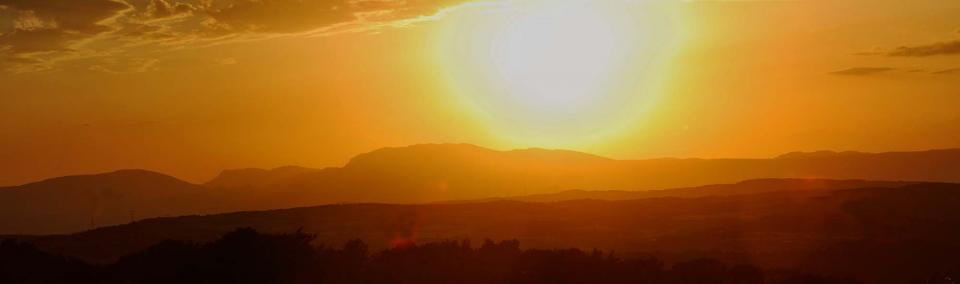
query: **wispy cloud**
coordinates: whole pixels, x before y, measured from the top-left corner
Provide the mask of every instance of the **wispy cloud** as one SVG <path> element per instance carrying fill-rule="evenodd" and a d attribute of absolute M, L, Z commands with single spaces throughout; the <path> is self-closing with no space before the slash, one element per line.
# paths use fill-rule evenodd
<path fill-rule="evenodd" d="M 221 65 L 234 65 L 239 63 L 238 60 L 232 57 L 227 57 L 229 58 L 222 58 L 215 60 L 216 64 Z"/>
<path fill-rule="evenodd" d="M 86 58 L 111 57 L 116 58 L 137 57 L 126 53 L 132 50 L 145 50 L 160 51 L 288 36 L 316 36 L 400 26 L 431 19 L 442 11 L 467 2 L 466 0 L 176 0 L 0 0 L 0 63 L 17 73 L 55 68 L 59 62 Z M 140 66 L 142 62 L 132 59 L 125 65 Z M 101 66 L 92 68 L 114 70 Z"/>
<path fill-rule="evenodd" d="M 922 57 L 942 55 L 953 55 L 960 54 L 960 40 L 953 41 L 948 41 L 935 43 L 926 45 L 908 46 L 899 47 L 887 53 L 888 56 L 903 57 Z"/>
<path fill-rule="evenodd" d="M 838 75 L 857 76 L 863 76 L 880 74 L 889 72 L 895 70 L 894 68 L 884 67 L 857 67 L 831 72 L 830 74 Z"/>
<path fill-rule="evenodd" d="M 76 45 L 111 30 L 109 22 L 112 18 L 129 8 L 128 4 L 107 0 L 46 1 L 42 0 L 0 0 L 0 52 L 0 60 L 11 66 L 29 65 L 36 67 L 49 66 L 48 59 L 67 53 L 76 53 Z"/>
<path fill-rule="evenodd" d="M 949 68 L 951 69 L 946 69 L 938 71 L 932 72 L 931 74 L 943 75 L 952 74 L 960 74 L 960 68 Z"/>
<path fill-rule="evenodd" d="M 122 60 L 111 58 L 107 58 L 99 63 L 91 66 L 87 69 L 94 71 L 97 71 L 114 74 L 129 73 L 139 73 L 156 70 L 159 59 L 151 58 L 133 58 Z"/>

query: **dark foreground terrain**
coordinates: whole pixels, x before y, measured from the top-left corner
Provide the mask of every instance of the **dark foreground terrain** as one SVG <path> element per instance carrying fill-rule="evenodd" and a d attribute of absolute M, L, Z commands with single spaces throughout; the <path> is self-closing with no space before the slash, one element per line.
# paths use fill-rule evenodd
<path fill-rule="evenodd" d="M 423 244 L 399 244 L 393 248 L 372 255 L 364 242 L 357 240 L 348 242 L 340 248 L 312 245 L 313 236 L 302 233 L 267 235 L 251 229 L 238 229 L 213 242 L 201 244 L 177 241 L 165 241 L 120 259 L 112 264 L 95 266 L 76 260 L 45 253 L 28 244 L 7 241 L 0 243 L 0 282 L 5 283 L 415 283 L 419 284 L 442 283 L 478 284 L 483 283 L 705 283 L 859 283 L 852 279 L 827 277 L 786 271 L 766 271 L 749 264 L 729 264 L 713 259 L 696 259 L 668 265 L 655 257 L 625 258 L 595 250 L 589 252 L 578 249 L 522 250 L 517 240 L 495 242 L 488 240 L 475 249 L 469 241 L 451 241 Z"/>
<path fill-rule="evenodd" d="M 853 278 L 866 283 L 924 283 L 947 276 L 955 276 L 960 266 L 960 184 L 916 183 L 902 186 L 841 189 L 820 187 L 800 190 L 776 190 L 784 181 L 764 181 L 764 186 L 750 186 L 771 189 L 743 191 L 732 185 L 721 195 L 686 194 L 681 197 L 654 197 L 631 200 L 575 200 L 556 202 L 492 201 L 413 205 L 349 204 L 266 211 L 150 219 L 125 225 L 102 228 L 72 235 L 30 236 L 12 236 L 8 238 L 29 243 L 47 253 L 64 255 L 98 265 L 109 265 L 131 254 L 149 254 L 157 249 L 150 247 L 169 239 L 194 243 L 212 242 L 236 228 L 248 227 L 270 235 L 301 231 L 314 237 L 312 244 L 339 247 L 355 239 L 362 240 L 373 251 L 451 240 L 518 240 L 524 249 L 554 250 L 564 248 L 602 249 L 628 259 L 653 256 L 667 263 L 677 263 L 702 258 L 713 258 L 729 263 L 749 263 L 768 271 L 788 270 L 803 273 Z M 196 259 L 191 252 L 182 252 L 181 261 Z M 423 258 L 447 264 L 445 256 L 437 259 Z"/>

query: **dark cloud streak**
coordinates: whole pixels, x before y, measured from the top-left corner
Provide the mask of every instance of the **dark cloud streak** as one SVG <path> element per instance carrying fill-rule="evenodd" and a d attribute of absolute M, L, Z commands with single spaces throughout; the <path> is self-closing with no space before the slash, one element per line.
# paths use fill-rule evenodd
<path fill-rule="evenodd" d="M 941 71 L 932 72 L 931 74 L 943 75 L 954 74 L 960 74 L 960 68 L 949 68 L 951 69 L 939 70 Z"/>
<path fill-rule="evenodd" d="M 950 41 L 936 43 L 927 45 L 913 46 L 906 46 L 897 48 L 887 53 L 888 56 L 901 57 L 924 57 L 942 55 L 953 55 L 960 54 L 960 40 Z"/>
<path fill-rule="evenodd" d="M 857 68 L 852 68 L 831 72 L 830 74 L 838 75 L 857 76 L 863 76 L 880 74 L 889 72 L 895 69 L 892 68 L 883 67 L 855 67 Z"/>

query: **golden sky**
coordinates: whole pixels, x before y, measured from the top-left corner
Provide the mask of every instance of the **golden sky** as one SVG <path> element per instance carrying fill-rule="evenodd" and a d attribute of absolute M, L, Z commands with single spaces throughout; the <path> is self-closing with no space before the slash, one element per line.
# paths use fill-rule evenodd
<path fill-rule="evenodd" d="M 205 181 L 223 168 L 272 167 L 291 164 L 315 167 L 339 165 L 356 154 L 382 147 L 422 143 L 465 142 L 500 149 L 535 147 L 566 148 L 619 158 L 680 157 L 766 157 L 797 150 L 844 150 L 881 151 L 960 147 L 960 0 L 913 0 L 682 1 L 678 0 L 485 0 L 0 0 L 0 185 L 12 185 L 51 176 L 135 168 L 158 170 L 192 181 Z"/>

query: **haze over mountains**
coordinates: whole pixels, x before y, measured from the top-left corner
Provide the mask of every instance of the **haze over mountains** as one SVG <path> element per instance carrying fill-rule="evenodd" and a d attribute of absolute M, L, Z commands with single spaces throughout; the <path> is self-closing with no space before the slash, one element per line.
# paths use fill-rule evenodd
<path fill-rule="evenodd" d="M 532 149 L 508 151 L 496 151 L 466 144 L 438 144 L 383 149 L 357 156 L 343 167 L 320 169 L 287 167 L 270 170 L 253 169 L 224 171 L 220 176 L 203 185 L 190 184 L 162 174 L 136 170 L 128 170 L 96 175 L 62 177 L 19 186 L 0 188 L 0 234 L 46 234 L 67 233 L 154 217 L 299 207 L 348 202 L 420 203 L 512 197 L 516 199 L 549 201 L 587 198 L 615 200 L 650 197 L 656 195 L 631 191 L 732 183 L 754 179 L 777 178 L 960 182 L 960 149 L 881 153 L 833 152 L 793 153 L 770 159 L 682 159 L 616 160 L 570 151 Z M 901 183 L 873 183 L 848 181 L 831 183 L 823 188 L 831 189 L 905 185 Z M 739 193 L 762 191 L 770 186 L 761 185 Z M 793 188 L 817 188 L 794 180 Z M 542 196 L 575 189 L 586 190 L 547 197 Z M 778 188 L 791 188 L 780 184 Z"/>

